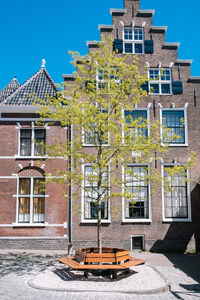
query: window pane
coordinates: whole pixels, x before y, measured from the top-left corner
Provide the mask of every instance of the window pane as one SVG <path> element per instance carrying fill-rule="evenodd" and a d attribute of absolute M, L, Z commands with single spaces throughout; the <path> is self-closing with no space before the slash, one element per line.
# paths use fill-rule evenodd
<path fill-rule="evenodd" d="M 184 174 L 169 175 L 168 171 L 164 170 L 164 177 L 168 182 L 170 186 L 165 186 L 164 195 L 165 215 L 166 218 L 187 218 L 188 216 L 188 211 L 187 190 L 187 183 Z"/>
<path fill-rule="evenodd" d="M 21 223 L 26 223 L 30 222 L 30 198 L 27 197 L 25 198 L 20 197 L 19 200 L 19 216 L 18 216 L 20 224 Z"/>
<path fill-rule="evenodd" d="M 142 53 L 142 44 L 135 44 L 135 52 L 136 54 L 141 53 Z"/>
<path fill-rule="evenodd" d="M 134 138 L 134 136 L 136 137 L 140 136 L 147 137 L 148 135 L 147 125 L 143 123 L 147 121 L 147 111 L 145 110 L 133 110 L 131 111 L 124 111 L 126 122 L 126 124 L 131 124 L 132 121 L 137 121 L 138 119 L 137 125 L 138 123 L 138 127 L 133 131 L 132 132 Z M 130 129 L 134 129 L 134 127 L 130 127 Z M 139 125 L 142 125 L 140 129 Z M 128 134 L 128 132 L 124 134 Z M 145 127 L 142 127 L 143 126 Z"/>
<path fill-rule="evenodd" d="M 84 181 L 84 218 L 89 219 L 97 219 L 97 200 L 98 196 L 97 189 L 97 182 L 95 176 L 96 171 L 90 166 L 85 166 L 84 171 L 84 176 L 86 177 Z M 103 172 L 103 182 L 100 193 L 101 193 L 101 198 L 102 202 L 101 209 L 101 213 L 102 219 L 107 219 L 108 217 L 108 204 L 107 206 L 108 200 L 108 171 Z"/>
<path fill-rule="evenodd" d="M 162 94 L 170 94 L 170 84 L 161 84 L 161 90 Z"/>
<path fill-rule="evenodd" d="M 132 40 L 133 39 L 132 28 L 128 29 L 124 29 L 124 39 L 127 40 Z"/>
<path fill-rule="evenodd" d="M 133 44 L 131 43 L 125 43 L 125 53 L 133 53 Z"/>
<path fill-rule="evenodd" d="M 46 131 L 43 129 L 36 129 L 35 131 L 35 135 L 34 154 L 35 156 L 44 155 L 45 153 L 45 145 L 44 147 L 46 136 Z"/>
<path fill-rule="evenodd" d="M 147 168 L 138 166 L 128 166 L 125 170 L 125 189 L 128 196 L 125 200 L 125 218 L 148 218 L 149 214 L 148 199 L 149 199 L 148 190 L 147 176 L 148 172 Z"/>
<path fill-rule="evenodd" d="M 162 112 L 163 124 L 168 129 L 167 136 L 164 142 L 169 142 L 179 144 L 179 143 L 184 144 L 185 142 L 185 128 L 183 120 L 184 120 L 184 111 L 175 111 L 171 110 L 167 111 L 163 110 Z M 180 137 L 178 137 L 173 139 L 173 137 L 175 135 Z"/>
<path fill-rule="evenodd" d="M 151 93 L 155 94 L 159 94 L 159 84 L 150 84 L 150 89 Z"/>
<path fill-rule="evenodd" d="M 171 79 L 171 74 L 170 69 L 164 69 L 162 73 L 161 80 L 168 81 L 172 80 Z"/>
<path fill-rule="evenodd" d="M 134 39 L 137 40 L 143 40 L 143 30 L 141 29 L 134 29 Z"/>
<path fill-rule="evenodd" d="M 20 178 L 19 181 L 19 194 L 22 195 L 29 195 L 30 193 L 30 178 Z"/>
<path fill-rule="evenodd" d="M 35 198 L 34 196 L 33 214 L 33 222 L 37 222 L 42 223 L 44 222 L 44 218 L 45 204 L 45 199 L 40 197 L 39 198 Z"/>
<path fill-rule="evenodd" d="M 31 156 L 31 137 L 32 131 L 29 129 L 21 129 L 20 134 L 20 155 L 23 156 Z"/>
<path fill-rule="evenodd" d="M 37 178 L 35 179 L 34 180 L 34 192 L 33 190 L 34 195 L 44 195 L 45 193 L 45 179 L 43 178 Z"/>
<path fill-rule="evenodd" d="M 159 78 L 159 69 L 149 69 L 149 76 L 150 80 L 158 80 Z"/>

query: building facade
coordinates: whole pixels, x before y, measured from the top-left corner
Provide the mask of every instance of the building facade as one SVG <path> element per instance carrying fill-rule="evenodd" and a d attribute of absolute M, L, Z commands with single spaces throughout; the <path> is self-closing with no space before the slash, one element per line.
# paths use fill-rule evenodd
<path fill-rule="evenodd" d="M 179 43 L 165 41 L 166 26 L 153 26 L 153 20 L 154 10 L 140 10 L 140 0 L 124 0 L 124 9 L 110 9 L 112 17 L 112 25 L 99 25 L 99 29 L 106 39 L 112 34 L 113 40 L 113 49 L 118 51 L 117 55 L 122 56 L 127 53 L 138 56 L 139 67 L 142 71 L 147 65 L 148 83 L 143 87 L 149 94 L 147 99 L 141 101 L 137 108 L 133 108 L 132 115 L 136 118 L 148 119 L 152 122 L 165 120 L 165 125 L 168 129 L 169 137 L 176 133 L 180 136 L 169 144 L 170 150 L 163 161 L 158 160 L 154 163 L 149 165 L 149 169 L 158 169 L 164 178 L 171 183 L 171 192 L 167 192 L 162 184 L 156 189 L 156 193 L 151 194 L 152 186 L 139 180 L 147 170 L 144 166 L 135 164 L 129 165 L 138 175 L 138 179 L 132 184 L 131 189 L 140 185 L 140 194 L 135 201 L 134 206 L 122 199 L 116 203 L 118 214 L 109 209 L 111 204 L 105 206 L 103 218 L 103 245 L 123 247 L 129 249 L 142 249 L 154 251 L 163 251 L 168 250 L 185 251 L 189 249 L 200 250 L 200 188 L 198 184 L 200 172 L 199 164 L 200 160 L 199 152 L 200 140 L 199 126 L 200 104 L 200 77 L 191 77 L 191 60 L 178 58 L 178 51 Z M 45 174 L 56 168 L 67 168 L 67 162 L 63 163 L 63 158 L 56 158 L 48 163 L 42 148 L 36 142 L 51 144 L 55 137 L 59 136 L 64 141 L 71 136 L 66 128 L 62 128 L 58 125 L 49 126 L 48 121 L 42 126 L 37 124 L 38 114 L 30 99 L 31 94 L 43 99 L 47 96 L 56 96 L 56 88 L 44 66 L 40 70 L 21 86 L 16 79 L 12 80 L 7 87 L 0 92 L 0 129 L 1 133 L 0 154 L 0 199 L 1 203 L 0 222 L 0 247 L 13 248 L 29 248 L 66 249 L 69 243 L 74 248 L 96 245 L 96 218 L 92 201 L 88 204 L 83 196 L 76 200 L 70 197 L 68 201 L 60 194 L 63 190 L 70 194 L 69 187 L 52 184 L 47 184 L 45 191 L 42 187 L 45 180 Z M 196 164 L 187 175 L 188 181 L 180 174 L 173 178 L 163 170 L 164 166 L 173 167 L 177 163 L 182 164 L 186 163 L 191 151 L 197 151 Z M 87 42 L 89 52 L 98 47 L 98 42 L 94 41 Z M 73 215 L 70 209 L 80 205 L 82 213 Z M 74 80 L 73 75 L 64 74 L 64 82 L 70 82 Z M 83 171 L 86 175 L 91 172 L 90 166 L 84 166 Z M 85 149 L 90 149 L 86 142 Z"/>
<path fill-rule="evenodd" d="M 66 250 L 68 243 L 67 223 L 68 217 L 68 206 L 65 199 L 61 194 L 63 190 L 68 194 L 68 187 L 54 184 L 48 184 L 44 187 L 46 173 L 51 172 L 56 167 L 63 168 L 67 168 L 66 162 L 59 158 L 52 160 L 47 163 L 47 159 L 43 143 L 52 144 L 58 135 L 61 140 L 65 141 L 67 137 L 67 129 L 62 128 L 58 125 L 52 126 L 48 126 L 48 120 L 44 125 L 37 124 L 38 116 L 36 106 L 32 105 L 36 98 L 45 100 L 47 97 L 56 96 L 57 90 L 55 85 L 45 68 L 44 63 L 40 70 L 20 86 L 15 77 L 0 93 L 0 113 L 1 111 L 0 124 L 1 139 L 0 148 L 0 200 L 2 209 L 0 215 L 0 248 L 53 249 L 61 248 Z"/>
<path fill-rule="evenodd" d="M 200 92 L 200 77 L 191 77 L 191 60 L 178 58 L 178 48 L 180 43 L 165 42 L 165 33 L 168 26 L 153 26 L 153 20 L 154 10 L 140 10 L 140 0 L 124 0 L 124 9 L 110 9 L 112 17 L 112 25 L 98 25 L 100 32 L 107 40 L 111 34 L 113 38 L 113 50 L 117 50 L 117 55 L 131 54 L 131 57 L 138 56 L 139 69 L 143 71 L 146 65 L 148 74 L 148 81 L 143 88 L 148 92 L 148 98 L 141 101 L 137 108 L 133 108 L 132 117 L 137 118 L 147 119 L 151 122 L 158 120 L 168 128 L 168 138 L 176 134 L 180 136 L 169 143 L 169 151 L 166 155 L 164 160 L 149 164 L 149 170 L 158 169 L 162 175 L 163 179 L 170 182 L 170 192 L 162 184 L 158 187 L 145 183 L 141 178 L 145 176 L 146 166 L 134 164 L 127 166 L 139 175 L 124 189 L 130 188 L 134 191 L 139 187 L 138 195 L 133 197 L 134 205 L 122 198 L 121 201 L 104 204 L 102 219 L 103 227 L 102 232 L 104 245 L 123 247 L 129 249 L 144 249 L 154 251 L 185 251 L 189 249 L 199 249 L 200 209 L 199 190 L 199 159 L 198 118 L 200 111 L 198 103 Z M 72 240 L 74 248 L 96 245 L 97 228 L 96 224 L 95 205 L 92 201 L 88 201 L 87 197 L 83 193 L 79 200 L 72 199 L 74 205 L 82 207 L 82 213 L 73 216 L 73 236 Z M 196 166 L 187 173 L 187 180 L 182 173 L 172 177 L 168 172 L 164 171 L 165 165 L 172 168 L 177 164 L 186 164 L 192 150 L 198 152 Z M 98 47 L 98 41 L 87 41 L 88 51 L 95 51 Z M 84 165 L 83 169 L 84 175 L 91 174 L 91 166 Z M 74 78 L 70 75 L 63 75 L 66 83 Z M 85 143 L 86 151 L 91 152 L 91 146 Z M 114 203 L 116 210 L 109 210 Z M 122 175 L 126 176 L 126 170 L 122 170 Z M 100 76 L 96 83 L 101 82 Z M 87 186 L 88 191 L 93 187 Z M 151 193 L 152 189 L 157 192 Z M 162 129 L 160 135 L 162 136 Z"/>

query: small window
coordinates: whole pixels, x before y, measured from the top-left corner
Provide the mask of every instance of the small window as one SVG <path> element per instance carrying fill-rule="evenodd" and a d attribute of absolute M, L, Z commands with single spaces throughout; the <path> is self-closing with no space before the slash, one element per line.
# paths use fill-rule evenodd
<path fill-rule="evenodd" d="M 45 147 L 44 147 L 46 139 L 46 133 L 45 129 L 20 129 L 20 156 L 41 156 L 45 154 Z"/>
<path fill-rule="evenodd" d="M 167 95 L 172 93 L 172 88 L 171 69 L 169 68 L 149 68 L 148 72 L 149 84 L 149 88 L 150 94 L 163 94 Z"/>
<path fill-rule="evenodd" d="M 166 135 L 163 141 L 164 143 L 177 144 L 185 144 L 185 119 L 184 110 L 175 110 L 172 109 L 168 110 L 162 110 L 162 120 L 163 124 L 166 128 L 166 134 L 164 129 L 164 134 Z"/>
<path fill-rule="evenodd" d="M 18 208 L 18 222 L 21 223 L 44 223 L 45 203 L 45 179 L 43 178 L 34 178 L 30 177 L 32 178 L 19 178 L 19 182 L 18 203 L 19 210 Z"/>
<path fill-rule="evenodd" d="M 123 33 L 123 46 L 124 50 L 123 52 L 127 54 L 143 54 L 144 52 L 144 43 L 143 32 L 143 28 L 134 28 L 130 27 L 132 28 L 124 28 Z"/>
<path fill-rule="evenodd" d="M 136 236 L 132 236 L 131 239 L 131 250 L 139 250 L 144 251 L 144 237 L 142 234 L 141 236 L 137 235 Z"/>

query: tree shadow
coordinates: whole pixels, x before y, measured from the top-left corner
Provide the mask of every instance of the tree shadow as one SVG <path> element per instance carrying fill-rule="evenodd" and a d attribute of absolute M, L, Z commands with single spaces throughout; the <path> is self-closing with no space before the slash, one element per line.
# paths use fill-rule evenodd
<path fill-rule="evenodd" d="M 53 265 L 57 259 L 56 257 L 48 256 L 42 256 L 30 254 L 31 255 L 25 254 L 7 254 L 5 255 L 0 255 L 0 277 L 2 277 L 8 275 L 12 273 L 16 274 L 18 276 L 22 276 L 26 274 L 33 275 L 37 273 L 39 271 L 44 270 L 48 267 Z"/>
<path fill-rule="evenodd" d="M 200 282 L 200 254 L 196 253 L 187 252 L 188 247 L 189 243 L 194 249 L 194 252 L 200 252 L 200 186 L 197 184 L 191 193 L 191 202 L 192 222 L 171 223 L 167 232 L 163 240 L 157 240 L 149 251 L 164 253 L 165 256 L 173 263 L 175 267 L 179 269 L 192 278 L 197 282 Z M 200 285 L 197 284 L 187 285 L 182 285 L 183 288 L 189 291 L 200 292 Z M 191 240 L 194 235 L 194 241 L 192 244 Z"/>
<path fill-rule="evenodd" d="M 84 277 L 83 272 L 84 271 L 78 271 L 72 270 L 69 268 L 58 268 L 52 272 L 57 275 L 62 281 L 82 281 L 101 282 L 110 282 L 119 281 L 125 278 L 127 278 L 133 275 L 139 273 L 130 269 L 128 274 L 122 271 L 119 271 L 117 277 L 118 278 L 111 279 L 108 270 L 90 270 L 88 273 L 88 278 Z"/>

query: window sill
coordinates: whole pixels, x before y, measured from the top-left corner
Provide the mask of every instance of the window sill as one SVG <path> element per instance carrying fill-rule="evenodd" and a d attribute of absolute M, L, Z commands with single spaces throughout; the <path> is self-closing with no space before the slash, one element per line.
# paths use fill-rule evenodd
<path fill-rule="evenodd" d="M 167 146 L 172 147 L 188 147 L 188 144 L 170 144 Z M 162 143 L 161 146 L 165 146 L 167 144 Z"/>
<path fill-rule="evenodd" d="M 172 96 L 173 94 L 172 93 L 168 94 L 160 93 L 154 93 L 156 94 L 152 93 L 149 93 L 149 95 L 157 96 L 155 95 L 160 96 Z"/>
<path fill-rule="evenodd" d="M 14 158 L 17 159 L 23 160 L 24 159 L 47 159 L 47 156 L 23 156 L 15 155 Z"/>
<path fill-rule="evenodd" d="M 175 218 L 177 219 L 173 218 L 167 218 L 169 219 L 164 218 L 162 222 L 164 223 L 168 223 L 181 222 L 188 222 L 186 223 L 192 222 L 192 219 L 190 218 L 186 218 L 188 219 L 184 218 Z"/>
<path fill-rule="evenodd" d="M 97 224 L 97 220 L 81 220 L 81 224 Z M 111 220 L 101 220 L 101 223 L 104 224 L 110 224 L 111 222 Z"/>
<path fill-rule="evenodd" d="M 46 226 L 45 223 L 12 223 L 13 227 L 45 227 Z"/>
<path fill-rule="evenodd" d="M 96 147 L 96 145 L 92 144 L 82 144 L 83 147 Z M 110 145 L 108 144 L 102 144 L 103 147 L 107 147 Z M 98 147 L 98 146 L 97 145 L 97 147 Z"/>
<path fill-rule="evenodd" d="M 124 219 L 123 218 L 122 223 L 152 223 L 152 219 Z"/>

